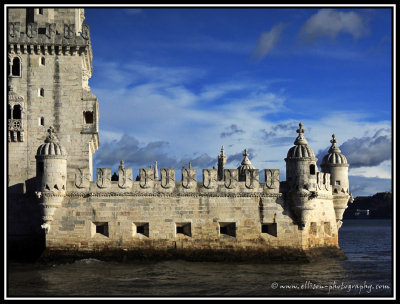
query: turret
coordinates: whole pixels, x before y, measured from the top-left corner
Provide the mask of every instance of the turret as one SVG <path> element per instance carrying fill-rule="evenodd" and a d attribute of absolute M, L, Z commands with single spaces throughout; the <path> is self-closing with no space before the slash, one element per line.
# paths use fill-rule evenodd
<path fill-rule="evenodd" d="M 236 169 L 238 169 L 239 181 L 245 181 L 246 179 L 246 170 L 253 169 L 255 169 L 253 165 L 251 163 L 248 157 L 251 154 L 249 154 L 247 149 L 245 149 L 243 154 L 244 158 L 240 166 Z"/>
<path fill-rule="evenodd" d="M 38 188 L 37 195 L 41 202 L 43 214 L 43 223 L 42 227 L 48 232 L 50 223 L 53 220 L 53 216 L 56 209 L 60 204 L 66 192 L 67 170 L 67 152 L 59 143 L 58 139 L 54 133 L 54 127 L 49 127 L 48 131 L 49 135 L 45 138 L 45 143 L 39 146 L 36 155 L 36 176 L 38 183 Z"/>
<path fill-rule="evenodd" d="M 296 132 L 299 134 L 296 139 L 292 148 L 290 148 L 285 159 L 286 163 L 286 178 L 288 186 L 292 190 L 300 190 L 305 189 L 311 191 L 316 191 L 316 174 L 317 168 L 316 164 L 317 160 L 312 149 L 308 145 L 308 143 L 304 136 L 305 131 L 302 127 L 303 125 L 300 121 L 299 128 Z"/>
<path fill-rule="evenodd" d="M 224 152 L 224 148 L 222 145 L 221 149 L 221 153 L 222 154 L 218 155 L 218 180 L 223 180 L 224 176 L 224 166 L 226 163 L 226 156 Z"/>
<path fill-rule="evenodd" d="M 299 229 L 303 229 L 308 221 L 310 212 L 309 211 L 313 209 L 312 198 L 314 198 L 316 194 L 316 186 L 317 180 L 316 175 L 317 167 L 316 165 L 317 159 L 304 136 L 305 131 L 302 127 L 303 125 L 300 121 L 299 128 L 297 131 L 298 135 L 294 143 L 294 146 L 289 149 L 286 160 L 286 172 L 287 196 L 290 205 L 295 217 L 295 221 L 298 223 Z"/>
<path fill-rule="evenodd" d="M 331 177 L 330 182 L 332 187 L 333 201 L 335 211 L 336 215 L 337 225 L 339 229 L 342 224 L 341 220 L 344 212 L 347 207 L 347 202 L 350 200 L 352 203 L 352 197 L 349 191 L 349 186 L 348 171 L 349 165 L 345 156 L 341 152 L 340 148 L 336 145 L 337 141 L 334 133 L 331 141 L 332 145 L 328 152 L 324 157 L 321 163 L 321 167 L 322 171 L 326 173 L 330 173 Z"/>

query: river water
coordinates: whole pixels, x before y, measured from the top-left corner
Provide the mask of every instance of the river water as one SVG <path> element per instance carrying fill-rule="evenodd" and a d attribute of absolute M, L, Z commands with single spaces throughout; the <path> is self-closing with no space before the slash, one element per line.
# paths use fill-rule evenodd
<path fill-rule="evenodd" d="M 10 262 L 7 266 L 6 290 L 8 298 L 72 298 L 107 298 L 111 297 L 126 298 L 150 297 L 155 298 L 209 298 L 248 298 L 301 297 L 392 297 L 394 293 L 392 260 L 392 224 L 390 220 L 345 220 L 339 232 L 339 242 L 348 259 L 344 261 L 326 261 L 309 264 L 277 264 L 190 262 L 181 260 L 157 262 L 105 262 L 94 259 L 85 259 L 65 264 L 33 264 Z"/>

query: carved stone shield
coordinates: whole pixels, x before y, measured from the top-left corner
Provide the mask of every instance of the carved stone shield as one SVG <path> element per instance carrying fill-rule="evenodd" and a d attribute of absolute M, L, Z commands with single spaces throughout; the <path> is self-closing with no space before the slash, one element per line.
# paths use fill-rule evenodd
<path fill-rule="evenodd" d="M 280 177 L 280 173 L 279 169 L 266 169 L 264 170 L 265 178 L 265 184 L 268 189 L 279 189 Z"/>
<path fill-rule="evenodd" d="M 182 186 L 187 189 L 192 188 L 193 188 L 197 181 L 196 178 L 196 169 L 192 169 L 182 168 Z"/>
<path fill-rule="evenodd" d="M 238 177 L 238 170 L 236 169 L 224 169 L 224 184 L 226 188 L 231 189 L 237 187 Z"/>
<path fill-rule="evenodd" d="M 140 168 L 139 170 L 140 182 L 140 184 L 139 182 L 141 188 L 148 188 L 153 187 L 154 183 L 154 169 L 152 168 Z"/>
<path fill-rule="evenodd" d="M 111 182 L 111 169 L 109 168 L 98 168 L 97 171 L 97 186 L 100 188 L 106 188 L 110 186 Z"/>
<path fill-rule="evenodd" d="M 38 32 L 38 28 L 37 23 L 29 23 L 27 26 L 27 30 L 26 34 L 29 38 L 33 38 L 37 37 Z"/>
<path fill-rule="evenodd" d="M 64 24 L 64 36 L 66 39 L 70 39 L 73 38 L 75 30 L 75 25 L 73 24 Z"/>
<path fill-rule="evenodd" d="M 259 170 L 257 169 L 246 169 L 245 172 L 245 184 L 246 188 L 251 189 L 258 187 L 259 181 Z"/>
<path fill-rule="evenodd" d="M 132 180 L 133 182 L 132 175 L 132 168 L 119 168 L 118 173 L 118 186 L 121 188 L 128 188 L 132 186 Z"/>
<path fill-rule="evenodd" d="M 170 188 L 175 186 L 175 169 L 166 169 L 164 168 L 160 170 L 161 176 L 161 186 L 164 188 Z"/>
<path fill-rule="evenodd" d="M 217 175 L 217 169 L 203 169 L 203 186 L 208 189 L 212 189 L 216 187 L 217 181 L 218 180 Z"/>
<path fill-rule="evenodd" d="M 86 168 L 78 168 L 78 172 L 75 173 L 75 186 L 79 188 L 86 188 L 89 186 L 88 169 Z"/>

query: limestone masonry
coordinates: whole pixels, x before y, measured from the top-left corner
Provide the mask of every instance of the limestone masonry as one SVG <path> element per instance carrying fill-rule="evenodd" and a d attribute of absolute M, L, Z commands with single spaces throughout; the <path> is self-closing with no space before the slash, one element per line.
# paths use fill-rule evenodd
<path fill-rule="evenodd" d="M 259 182 L 259 169 L 254 168 L 245 149 L 241 166 L 235 169 L 225 169 L 226 158 L 223 146 L 216 162 L 218 168 L 202 169 L 203 179 L 196 181 L 196 169 L 190 167 L 181 169 L 181 180 L 175 180 L 175 168 L 140 168 L 138 178 L 131 168 L 126 168 L 122 159 L 117 173 L 112 176 L 109 168 L 97 168 L 97 180 L 93 180 L 92 156 L 99 147 L 98 130 L 99 113 L 98 100 L 90 91 L 88 80 L 92 74 L 92 52 L 88 25 L 84 24 L 84 10 L 71 8 L 8 8 L 8 181 L 7 224 L 8 238 L 23 243 L 45 232 L 46 253 L 87 255 L 110 252 L 121 252 L 134 255 L 172 255 L 203 258 L 220 254 L 241 257 L 269 257 L 286 259 L 304 254 L 343 256 L 338 243 L 338 233 L 343 213 L 352 197 L 349 191 L 348 169 L 349 165 L 338 147 L 335 135 L 331 139 L 332 146 L 323 160 L 319 171 L 316 158 L 304 135 L 305 131 L 301 122 L 294 138 L 294 146 L 289 148 L 286 158 L 286 181 L 281 181 L 279 169 L 264 169 L 265 182 Z"/>

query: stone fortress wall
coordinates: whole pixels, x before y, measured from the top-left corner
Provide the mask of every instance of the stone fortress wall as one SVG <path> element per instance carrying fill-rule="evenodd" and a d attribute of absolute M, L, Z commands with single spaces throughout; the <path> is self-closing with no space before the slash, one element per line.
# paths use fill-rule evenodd
<path fill-rule="evenodd" d="M 99 111 L 98 100 L 90 91 L 88 80 L 92 74 L 92 54 L 89 27 L 84 22 L 84 10 L 76 8 L 8 8 L 8 172 L 7 233 L 10 238 L 24 236 L 29 239 L 43 229 L 47 252 L 59 252 L 90 253 L 111 250 L 140 253 L 151 251 L 156 255 L 170 250 L 187 254 L 210 252 L 234 252 L 237 256 L 264 255 L 288 256 L 316 249 L 334 249 L 330 254 L 340 254 L 338 235 L 343 213 L 352 197 L 349 191 L 347 160 L 336 145 L 335 135 L 331 140 L 332 146 L 323 160 L 319 172 L 316 158 L 304 135 L 305 131 L 301 122 L 295 140 L 286 157 L 286 181 L 280 181 L 280 172 L 276 169 L 264 169 L 265 182 L 259 182 L 259 170 L 252 165 L 246 149 L 241 166 L 235 169 L 225 169 L 226 157 L 222 148 L 217 160 L 218 168 L 202 169 L 203 181 L 197 181 L 195 168 L 182 168 L 180 181 L 175 180 L 175 168 L 142 168 L 135 179 L 132 171 L 121 162 L 117 175 L 112 176 L 109 168 L 97 168 L 97 180 L 93 181 L 92 155 L 99 147 L 98 131 Z"/>

